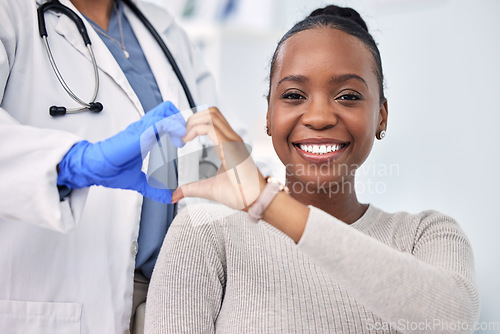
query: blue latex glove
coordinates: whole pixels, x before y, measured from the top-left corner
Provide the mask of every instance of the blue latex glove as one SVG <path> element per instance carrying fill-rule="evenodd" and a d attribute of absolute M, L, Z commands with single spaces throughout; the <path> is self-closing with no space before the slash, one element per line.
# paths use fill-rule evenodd
<path fill-rule="evenodd" d="M 94 185 L 99 185 L 111 188 L 129 189 L 137 191 L 144 196 L 165 204 L 171 203 L 171 190 L 155 188 L 148 184 L 146 176 L 141 170 L 143 159 L 156 143 L 157 137 L 168 134 L 173 144 L 178 147 L 185 145 L 180 138 L 186 134 L 185 127 L 186 123 L 179 111 L 171 102 L 164 102 L 150 111 L 140 120 L 130 125 L 126 129 L 103 141 L 95 143 L 84 141 L 79 142 L 72 147 L 58 165 L 59 170 L 57 184 L 66 186 L 72 189 L 84 188 Z"/>

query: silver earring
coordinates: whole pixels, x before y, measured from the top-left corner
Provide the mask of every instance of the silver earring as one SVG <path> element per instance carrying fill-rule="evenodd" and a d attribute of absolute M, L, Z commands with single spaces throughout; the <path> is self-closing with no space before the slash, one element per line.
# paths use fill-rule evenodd
<path fill-rule="evenodd" d="M 386 136 L 386 131 L 384 130 L 382 130 L 379 135 L 379 138 L 382 139 Z"/>

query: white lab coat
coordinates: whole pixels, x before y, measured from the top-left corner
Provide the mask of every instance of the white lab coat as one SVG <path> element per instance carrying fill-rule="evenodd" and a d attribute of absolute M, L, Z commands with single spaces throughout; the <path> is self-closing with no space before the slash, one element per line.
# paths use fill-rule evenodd
<path fill-rule="evenodd" d="M 56 186 L 56 166 L 73 144 L 82 139 L 96 141 L 110 137 L 145 114 L 138 99 L 112 55 L 90 25 L 86 24 L 99 68 L 101 84 L 97 98 L 105 107 L 100 114 L 87 112 L 54 118 L 49 116 L 48 109 L 51 105 L 77 106 L 65 92 L 55 77 L 38 31 L 35 0 L 0 0 L 0 219 L 0 333 L 87 333 L 96 334 L 122 333 L 128 330 L 131 311 L 134 267 L 142 197 L 134 191 L 93 187 L 74 191 L 66 200 L 60 203 Z M 50 45 L 60 71 L 71 88 L 84 100 L 89 100 L 95 86 L 90 58 L 74 23 L 65 16 L 48 11 L 45 15 Z M 215 87 L 213 79 L 189 44 L 186 36 L 169 14 L 153 5 L 139 3 L 140 7 L 162 36 L 176 59 L 197 103 L 215 104 Z M 138 38 L 165 100 L 171 100 L 181 110 L 189 107 L 181 86 L 158 45 L 134 15 L 125 6 L 125 12 Z M 179 161 L 180 183 L 198 178 L 198 162 Z M 69 0 L 60 1 L 76 11 Z"/>

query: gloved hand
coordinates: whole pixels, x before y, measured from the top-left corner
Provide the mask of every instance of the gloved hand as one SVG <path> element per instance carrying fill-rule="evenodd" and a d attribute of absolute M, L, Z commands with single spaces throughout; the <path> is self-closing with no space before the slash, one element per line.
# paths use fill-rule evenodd
<path fill-rule="evenodd" d="M 156 143 L 156 139 L 168 133 L 173 144 L 178 147 L 185 145 L 180 138 L 186 134 L 185 127 L 186 123 L 179 111 L 171 102 L 164 102 L 145 114 L 142 119 L 130 125 L 124 130 L 113 136 L 101 142 L 91 143 L 84 141 L 79 142 L 72 147 L 58 165 L 58 175 L 57 184 L 66 186 L 72 189 L 84 188 L 93 185 L 99 185 L 111 188 L 129 189 L 137 191 L 144 196 L 165 204 L 171 203 L 171 190 L 155 188 L 148 184 L 145 173 L 141 171 L 143 159 Z"/>

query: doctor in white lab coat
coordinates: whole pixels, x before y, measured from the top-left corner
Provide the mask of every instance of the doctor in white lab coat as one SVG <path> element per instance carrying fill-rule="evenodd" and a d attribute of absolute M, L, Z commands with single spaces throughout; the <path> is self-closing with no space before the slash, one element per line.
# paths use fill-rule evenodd
<path fill-rule="evenodd" d="M 128 331 L 131 312 L 134 269 L 141 208 L 143 197 L 136 191 L 106 188 L 99 186 L 75 190 L 61 202 L 56 184 L 57 176 L 56 166 L 75 143 L 83 139 L 93 142 L 109 138 L 145 115 L 141 104 L 111 53 L 88 22 L 84 20 L 93 46 L 101 81 L 97 100 L 105 106 L 101 113 L 85 112 L 52 118 L 47 110 L 53 105 L 75 106 L 75 102 L 66 94 L 53 72 L 38 32 L 36 9 L 39 2 L 32 0 L 0 0 L 0 291 L 0 333 L 87 333 L 96 334 L 123 333 Z M 89 100 L 95 86 L 90 57 L 73 22 L 65 16 L 48 11 L 45 16 L 50 45 L 58 66 L 69 86 L 83 99 Z M 153 5 L 137 3 L 155 27 L 171 50 L 197 103 L 216 104 L 214 80 L 191 47 L 184 32 L 179 28 L 169 14 Z M 125 13 L 136 35 L 157 82 L 163 99 L 171 101 L 180 111 L 190 107 L 179 83 L 161 49 L 140 21 L 125 7 Z M 180 184 L 198 179 L 198 163 L 185 159 L 178 162 Z M 60 0 L 63 4 L 78 12 L 69 0 Z"/>

